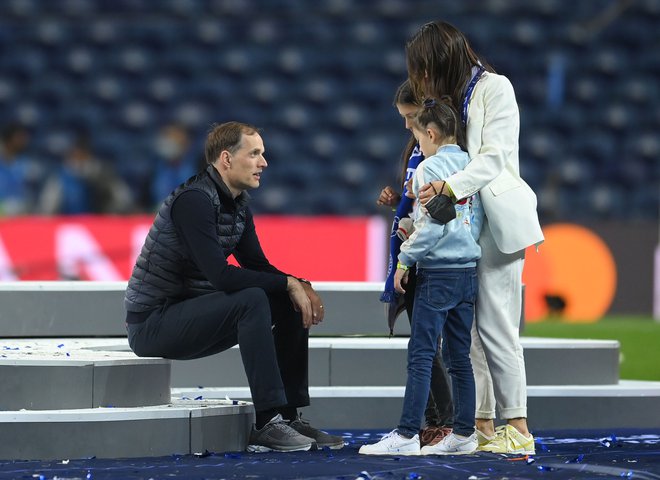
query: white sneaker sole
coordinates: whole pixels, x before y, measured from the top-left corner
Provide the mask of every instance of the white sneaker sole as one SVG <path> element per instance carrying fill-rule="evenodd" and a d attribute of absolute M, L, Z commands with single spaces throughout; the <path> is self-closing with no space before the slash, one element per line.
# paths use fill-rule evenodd
<path fill-rule="evenodd" d="M 361 450 L 357 453 L 364 455 L 387 456 L 419 456 L 420 452 L 419 451 L 413 452 L 373 452 L 363 451 Z"/>
<path fill-rule="evenodd" d="M 483 448 L 479 447 L 477 450 L 481 452 L 510 455 L 535 455 L 535 450 L 529 450 L 521 449 L 502 451 L 502 452 L 483 449 Z"/>
<path fill-rule="evenodd" d="M 421 454 L 425 456 L 430 455 L 466 455 L 475 454 L 476 452 L 476 448 L 475 450 L 469 451 L 458 451 L 450 452 L 422 451 Z"/>

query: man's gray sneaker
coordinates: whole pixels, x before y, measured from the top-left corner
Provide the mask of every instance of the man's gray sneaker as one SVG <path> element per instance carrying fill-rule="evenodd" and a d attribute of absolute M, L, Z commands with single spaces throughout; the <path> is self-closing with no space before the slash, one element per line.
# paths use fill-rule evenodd
<path fill-rule="evenodd" d="M 344 445 L 344 441 L 343 437 L 329 434 L 323 431 L 317 429 L 311 426 L 308 421 L 302 419 L 302 415 L 300 413 L 296 419 L 290 423 L 290 427 L 297 431 L 300 434 L 315 440 L 317 448 L 322 449 L 322 448 L 337 449 L 341 449 Z"/>
<path fill-rule="evenodd" d="M 299 451 L 306 451 L 310 449 L 314 443 L 313 439 L 300 434 L 296 430 L 289 426 L 279 413 L 265 425 L 262 429 L 258 430 L 253 426 L 251 431 L 247 448 L 248 452 L 258 453 L 274 451 L 286 452 Z"/>

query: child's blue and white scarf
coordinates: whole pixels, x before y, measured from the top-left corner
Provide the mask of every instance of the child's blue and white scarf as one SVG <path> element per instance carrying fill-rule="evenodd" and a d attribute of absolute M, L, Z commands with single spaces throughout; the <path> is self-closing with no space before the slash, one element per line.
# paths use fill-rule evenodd
<path fill-rule="evenodd" d="M 387 277 L 382 295 L 381 294 L 380 301 L 385 303 L 398 304 L 400 294 L 394 290 L 394 276 L 401 246 L 403 242 L 396 234 L 400 219 L 408 215 L 412 211 L 414 200 L 405 195 L 407 182 L 413 176 L 416 169 L 424 158 L 423 154 L 417 144 L 413 150 L 408 161 L 406 176 L 403 185 L 403 193 L 400 201 L 397 207 L 392 225 L 390 239 L 390 253 Z"/>

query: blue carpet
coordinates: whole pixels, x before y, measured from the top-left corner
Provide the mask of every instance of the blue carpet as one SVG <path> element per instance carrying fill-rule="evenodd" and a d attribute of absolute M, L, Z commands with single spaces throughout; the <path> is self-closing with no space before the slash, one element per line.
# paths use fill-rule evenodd
<path fill-rule="evenodd" d="M 660 431 L 620 430 L 615 432 L 599 431 L 550 431 L 536 432 L 536 455 L 531 457 L 498 455 L 485 453 L 464 456 L 432 457 L 363 456 L 357 453 L 360 446 L 377 440 L 385 432 L 332 432 L 346 436 L 347 445 L 341 450 L 288 453 L 252 454 L 244 453 L 213 453 L 205 452 L 195 455 L 132 459 L 84 459 L 53 462 L 21 461 L 0 461 L 0 479 L 70 480 L 133 479 L 230 479 L 273 480 L 277 479 L 388 480 L 452 479 L 469 480 L 504 479 L 597 479 L 618 478 L 648 480 L 660 480 Z"/>

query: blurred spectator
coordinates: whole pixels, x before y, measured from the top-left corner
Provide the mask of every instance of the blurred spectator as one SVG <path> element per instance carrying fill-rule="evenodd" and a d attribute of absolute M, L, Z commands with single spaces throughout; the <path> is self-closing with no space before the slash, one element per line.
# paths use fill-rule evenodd
<path fill-rule="evenodd" d="M 129 188 L 115 173 L 112 167 L 95 156 L 90 147 L 89 140 L 85 135 L 80 135 L 74 142 L 68 151 L 60 167 L 48 179 L 41 194 L 39 204 L 39 212 L 46 214 L 118 213 L 129 213 L 132 209 L 133 202 Z"/>
<path fill-rule="evenodd" d="M 167 124 L 160 130 L 156 138 L 154 147 L 156 152 L 157 160 L 151 186 L 151 203 L 154 208 L 175 188 L 200 170 L 200 164 L 197 151 L 193 146 L 190 135 L 186 128 L 178 124 Z"/>
<path fill-rule="evenodd" d="M 2 129 L 0 136 L 0 216 L 7 216 L 33 213 L 36 198 L 45 174 L 45 168 L 29 156 L 26 152 L 30 142 L 30 133 L 26 127 L 18 124 L 11 124 Z"/>

